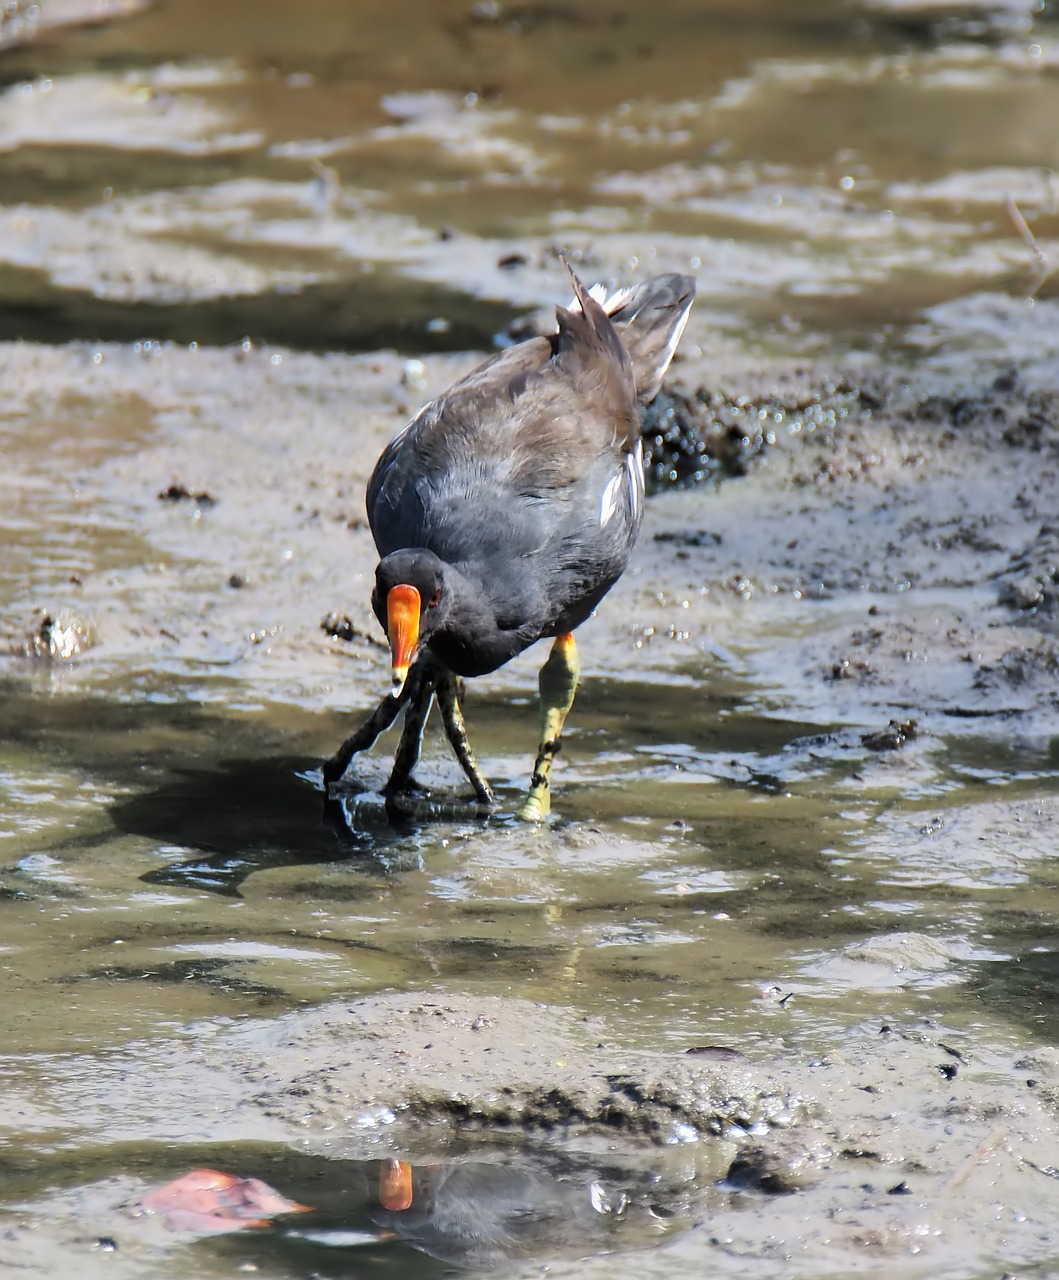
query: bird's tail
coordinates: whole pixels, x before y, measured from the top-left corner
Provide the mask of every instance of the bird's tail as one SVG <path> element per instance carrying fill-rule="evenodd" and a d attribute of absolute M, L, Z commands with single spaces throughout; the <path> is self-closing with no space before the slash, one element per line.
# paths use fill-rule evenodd
<path fill-rule="evenodd" d="M 671 273 L 655 276 L 634 287 L 620 289 L 608 298 L 602 286 L 596 285 L 590 292 L 609 316 L 630 356 L 634 374 L 638 399 L 645 405 L 656 395 L 682 335 L 695 296 L 696 282 L 692 276 Z"/>
<path fill-rule="evenodd" d="M 556 307 L 559 330 L 554 339 L 556 361 L 609 420 L 627 449 L 633 450 L 639 437 L 636 378 L 628 348 L 619 336 L 605 309 L 583 284 L 571 267 L 565 263 L 574 287 L 575 301 L 569 308 Z"/>

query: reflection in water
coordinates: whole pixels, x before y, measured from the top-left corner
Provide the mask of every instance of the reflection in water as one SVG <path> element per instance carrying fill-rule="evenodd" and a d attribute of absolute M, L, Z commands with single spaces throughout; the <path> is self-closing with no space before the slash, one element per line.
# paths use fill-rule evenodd
<path fill-rule="evenodd" d="M 380 1225 L 392 1229 L 401 1239 L 435 1258 L 467 1266 L 491 1267 L 517 1256 L 540 1257 L 563 1252 L 600 1252 L 613 1242 L 613 1226 L 625 1214 L 629 1201 L 624 1192 L 608 1192 L 597 1179 L 557 1177 L 547 1170 L 521 1166 L 479 1163 L 413 1164 L 394 1159 L 381 1164 L 377 1186 L 378 1207 L 369 1211 Z"/>
<path fill-rule="evenodd" d="M 713 1185 L 694 1178 L 668 1178 L 656 1168 L 648 1174 L 615 1165 L 601 1171 L 591 1162 L 567 1156 L 525 1153 L 516 1160 L 486 1162 L 481 1160 L 412 1162 L 395 1158 L 364 1165 L 366 1215 L 389 1237 L 443 1262 L 473 1269 L 493 1268 L 521 1258 L 546 1259 L 572 1258 L 643 1245 L 690 1225 L 689 1217 Z M 298 1224 L 287 1233 L 308 1243 L 340 1249 L 352 1242 L 350 1219 L 344 1223 L 318 1227 Z"/>
<path fill-rule="evenodd" d="M 15 1202 L 55 1222 L 68 1221 L 82 1235 L 89 1220 L 93 1234 L 107 1234 L 134 1253 L 150 1240 L 184 1263 L 184 1274 L 211 1274 L 217 1264 L 279 1276 L 394 1276 L 410 1280 L 441 1274 L 435 1263 L 481 1271 L 532 1258 L 544 1263 L 654 1245 L 690 1228 L 704 1213 L 731 1200 L 733 1194 L 722 1186 L 724 1163 L 700 1149 L 650 1150 L 625 1157 L 599 1157 L 575 1151 L 479 1148 L 475 1158 L 344 1160 L 302 1153 L 286 1145 L 173 1146 L 114 1144 L 88 1152 L 54 1152 L 25 1165 L 16 1159 L 5 1164 L 0 1214 Z"/>

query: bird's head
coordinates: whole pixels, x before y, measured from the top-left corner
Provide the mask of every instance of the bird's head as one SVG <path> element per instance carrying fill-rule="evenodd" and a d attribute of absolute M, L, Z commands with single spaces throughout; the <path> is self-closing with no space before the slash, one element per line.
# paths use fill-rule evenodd
<path fill-rule="evenodd" d="M 376 583 L 372 598 L 372 607 L 387 635 L 391 650 L 393 681 L 391 692 L 395 698 L 401 693 L 411 664 L 419 650 L 444 621 L 450 605 L 449 594 L 446 590 L 446 565 L 433 553 L 424 549 L 408 549 L 392 553 L 381 560 L 376 571 Z"/>

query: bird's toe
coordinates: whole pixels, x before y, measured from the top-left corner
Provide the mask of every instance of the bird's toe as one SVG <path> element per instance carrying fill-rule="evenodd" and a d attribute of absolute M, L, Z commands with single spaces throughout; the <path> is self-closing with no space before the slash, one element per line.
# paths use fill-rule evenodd
<path fill-rule="evenodd" d="M 430 788 L 421 784 L 413 776 L 409 775 L 398 779 L 391 778 L 383 789 L 383 795 L 389 799 L 404 797 L 416 799 L 429 798 L 432 793 Z"/>
<path fill-rule="evenodd" d="M 544 788 L 533 788 L 517 812 L 518 819 L 525 822 L 541 823 L 546 820 L 550 812 L 550 793 L 546 785 Z"/>

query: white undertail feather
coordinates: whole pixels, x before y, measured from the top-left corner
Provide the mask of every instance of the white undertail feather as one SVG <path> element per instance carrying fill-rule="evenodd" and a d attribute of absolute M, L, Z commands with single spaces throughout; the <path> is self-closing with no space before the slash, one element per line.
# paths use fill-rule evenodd
<path fill-rule="evenodd" d="M 606 314 L 611 315 L 623 307 L 632 295 L 633 287 L 625 287 L 617 289 L 613 294 L 608 297 L 607 286 L 600 281 L 589 288 L 588 292 L 591 297 L 600 304 Z M 581 310 L 580 302 L 575 298 L 567 305 L 566 310 L 578 314 Z"/>
<path fill-rule="evenodd" d="M 663 357 L 659 362 L 660 370 L 659 379 L 663 376 L 671 363 L 687 323 L 690 314 L 691 306 L 690 301 L 683 314 L 676 325 L 667 345 Z"/>

